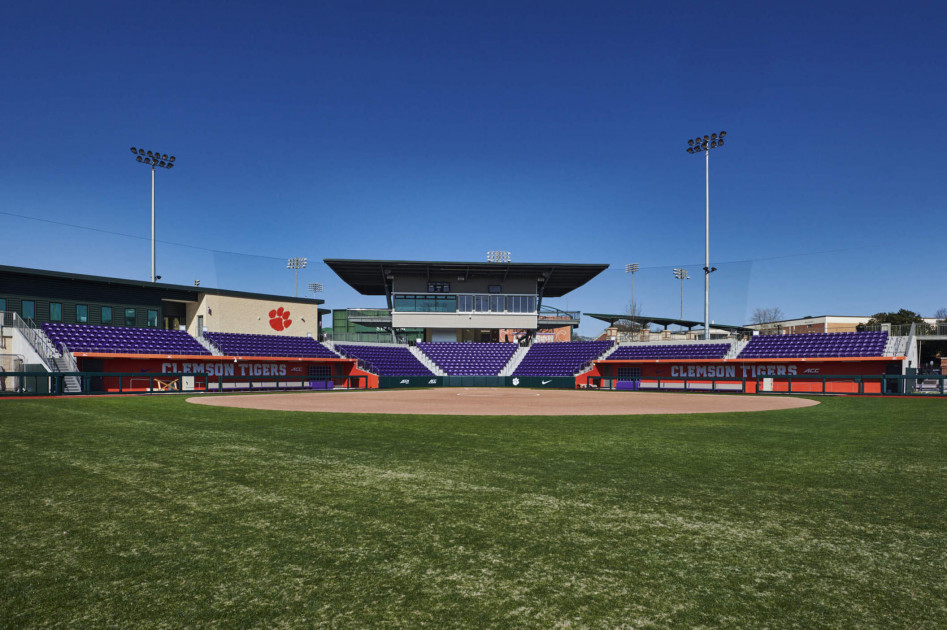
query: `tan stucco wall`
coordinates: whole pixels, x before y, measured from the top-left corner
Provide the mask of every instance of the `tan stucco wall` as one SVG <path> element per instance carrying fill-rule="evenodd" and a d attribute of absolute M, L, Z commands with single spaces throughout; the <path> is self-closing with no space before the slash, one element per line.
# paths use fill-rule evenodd
<path fill-rule="evenodd" d="M 193 337 L 198 335 L 197 321 L 199 315 L 203 315 L 205 328 L 211 332 L 225 332 L 305 337 L 308 333 L 314 338 L 318 338 L 318 305 L 270 300 L 254 299 L 215 295 L 201 294 L 199 302 L 187 304 L 187 330 Z M 291 324 L 282 331 L 275 330 L 270 324 L 270 312 L 281 307 L 289 312 Z"/>

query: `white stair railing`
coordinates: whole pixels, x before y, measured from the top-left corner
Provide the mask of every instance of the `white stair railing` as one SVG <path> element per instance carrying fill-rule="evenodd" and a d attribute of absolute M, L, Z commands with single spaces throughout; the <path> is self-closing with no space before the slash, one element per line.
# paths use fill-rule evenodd
<path fill-rule="evenodd" d="M 499 373 L 499 376 L 511 376 L 522 361 L 529 349 L 529 347 L 518 347 L 510 359 L 504 367 Z"/>
<path fill-rule="evenodd" d="M 31 347 L 40 358 L 48 371 L 52 372 L 57 371 L 56 359 L 60 358 L 60 354 L 56 349 L 54 345 L 40 328 L 36 327 L 35 323 L 31 320 L 23 318 L 15 312 L 13 314 L 13 324 L 15 328 Z"/>
<path fill-rule="evenodd" d="M 438 366 L 435 362 L 416 346 L 409 346 L 409 351 L 426 367 L 434 374 L 437 376 L 446 376 L 446 372 Z"/>
<path fill-rule="evenodd" d="M 223 356 L 224 354 L 212 341 L 204 336 L 203 335 L 196 337 L 192 337 L 207 350 L 214 356 Z"/>
<path fill-rule="evenodd" d="M 79 370 L 77 362 L 74 356 L 64 342 L 62 348 L 61 364 L 67 369 L 61 370 L 67 372 L 78 372 Z"/>

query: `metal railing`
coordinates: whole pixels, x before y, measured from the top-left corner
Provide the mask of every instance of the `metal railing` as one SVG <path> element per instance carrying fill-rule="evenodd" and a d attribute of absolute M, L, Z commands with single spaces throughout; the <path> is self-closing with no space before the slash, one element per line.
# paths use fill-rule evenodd
<path fill-rule="evenodd" d="M 588 376 L 584 387 L 592 389 L 615 389 L 671 391 L 689 391 L 770 395 L 836 395 L 841 394 L 865 396 L 947 396 L 947 375 L 927 374 L 906 375 L 896 374 L 881 374 L 877 375 L 763 375 L 743 377 L 687 377 L 683 376 L 669 377 L 646 376 L 628 381 L 612 377 Z M 634 383 L 634 387 L 623 387 L 621 383 Z"/>
<path fill-rule="evenodd" d="M 368 381 L 366 376 L 310 376 L 284 377 L 274 376 L 261 378 L 212 376 L 205 373 L 180 372 L 168 373 L 114 372 L 58 372 L 54 373 L 21 371 L 0 373 L 0 396 L 54 396 L 114 394 L 173 393 L 183 392 L 196 394 L 270 390 L 305 389 L 330 390 L 338 387 L 351 388 L 367 388 Z M 81 391 L 71 391 L 67 388 L 68 378 L 81 380 Z"/>
<path fill-rule="evenodd" d="M 947 322 L 939 321 L 932 325 L 925 323 L 916 325 L 915 334 L 918 337 L 933 336 L 947 336 Z"/>
<path fill-rule="evenodd" d="M 336 343 L 344 343 L 348 342 L 380 344 L 395 345 L 407 345 L 415 339 L 403 334 L 396 335 L 396 339 L 393 339 L 391 333 L 365 333 L 333 333 L 327 334 L 327 340 Z"/>
<path fill-rule="evenodd" d="M 63 371 L 78 371 L 78 365 L 76 360 L 74 356 L 68 348 L 65 343 L 62 343 L 62 358 L 66 362 L 66 366 L 68 369 Z"/>
<path fill-rule="evenodd" d="M 15 312 L 11 313 L 8 312 L 4 314 L 4 320 L 9 322 L 11 314 L 14 326 L 33 348 L 51 370 L 55 368 L 55 363 L 54 359 L 59 358 L 60 354 L 52 343 L 45 335 L 35 324 L 32 320 L 25 319 Z"/>

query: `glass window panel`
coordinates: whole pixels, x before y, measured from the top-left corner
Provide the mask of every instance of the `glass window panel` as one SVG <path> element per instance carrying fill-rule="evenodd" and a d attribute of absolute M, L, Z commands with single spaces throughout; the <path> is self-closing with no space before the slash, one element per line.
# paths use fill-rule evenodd
<path fill-rule="evenodd" d="M 136 313 L 134 308 L 126 308 L 125 311 L 125 326 L 134 326 L 136 318 Z"/>
<path fill-rule="evenodd" d="M 394 301 L 395 311 L 404 312 L 414 312 L 416 306 L 414 296 L 396 296 Z"/>
<path fill-rule="evenodd" d="M 474 312 L 487 312 L 489 308 L 489 296 L 481 295 L 475 295 L 474 298 Z"/>
<path fill-rule="evenodd" d="M 6 309 L 6 299 L 2 298 L 0 298 L 0 312 L 5 311 Z"/>
<path fill-rule="evenodd" d="M 148 310 L 147 321 L 147 327 L 158 327 L 158 310 Z"/>
<path fill-rule="evenodd" d="M 101 321 L 103 325 L 112 325 L 112 307 L 107 306 L 103 306 L 101 312 Z"/>
<path fill-rule="evenodd" d="M 55 322 L 62 322 L 62 303 L 52 302 L 50 304 L 50 321 Z"/>
<path fill-rule="evenodd" d="M 490 308 L 491 312 L 503 312 L 505 307 L 504 302 L 504 296 L 492 295 L 491 298 L 491 304 Z"/>
<path fill-rule="evenodd" d="M 35 318 L 35 305 L 34 301 L 30 300 L 23 300 L 21 304 L 21 309 L 23 318 L 31 320 Z"/>
<path fill-rule="evenodd" d="M 76 305 L 76 323 L 88 323 L 88 305 Z"/>

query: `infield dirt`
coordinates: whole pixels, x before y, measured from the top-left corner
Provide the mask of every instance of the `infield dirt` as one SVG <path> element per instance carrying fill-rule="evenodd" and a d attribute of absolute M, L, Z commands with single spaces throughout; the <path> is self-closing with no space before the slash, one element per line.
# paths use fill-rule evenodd
<path fill-rule="evenodd" d="M 544 390 L 498 388 L 437 388 L 433 389 L 351 391 L 259 394 L 191 397 L 188 402 L 207 405 L 267 410 L 348 413 L 513 416 L 625 415 L 752 412 L 808 407 L 819 403 L 811 399 L 779 396 L 674 393 Z"/>

